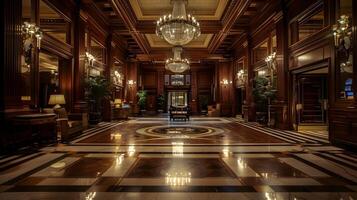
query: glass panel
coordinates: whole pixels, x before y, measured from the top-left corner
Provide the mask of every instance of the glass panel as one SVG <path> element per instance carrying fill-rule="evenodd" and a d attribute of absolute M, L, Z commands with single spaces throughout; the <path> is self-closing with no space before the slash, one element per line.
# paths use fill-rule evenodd
<path fill-rule="evenodd" d="M 48 104 L 48 102 L 50 95 L 56 93 L 59 89 L 59 83 L 58 68 L 59 64 L 58 57 L 53 55 L 41 52 L 39 54 L 39 58 L 40 90 L 39 97 L 40 103 L 40 107 L 46 107 Z"/>
<path fill-rule="evenodd" d="M 24 52 L 21 56 L 21 100 L 25 103 L 30 103 L 31 99 L 31 88 L 32 84 L 31 77 L 31 68 L 32 70 L 31 63 L 31 50 Z M 31 14 L 31 1 L 29 0 L 22 0 L 22 16 L 23 22 L 30 22 Z M 26 42 L 25 39 L 24 42 Z"/>
<path fill-rule="evenodd" d="M 254 58 L 254 63 L 261 61 L 265 61 L 264 60 L 268 55 L 268 43 L 267 41 L 261 44 L 261 45 L 257 47 L 253 50 Z"/>
<path fill-rule="evenodd" d="M 171 105 L 174 106 L 187 106 L 187 92 L 171 92 Z"/>
<path fill-rule="evenodd" d="M 299 22 L 298 27 L 298 39 L 301 40 L 321 30 L 324 26 L 324 11 L 322 10 L 320 11 L 309 18 L 301 22 Z"/>
<path fill-rule="evenodd" d="M 349 100 L 354 99 L 354 94 L 353 87 L 354 83 L 353 74 L 354 76 L 353 67 L 353 52 L 352 46 L 353 42 L 352 40 L 352 36 L 348 34 L 342 37 L 343 33 L 340 38 L 335 41 L 338 41 L 337 45 L 337 65 L 339 68 L 336 73 L 337 74 L 339 97 L 340 99 Z M 337 17 L 340 18 L 340 16 L 344 15 L 348 16 L 349 24 L 346 33 L 351 32 L 352 16 L 352 0 L 340 0 L 338 6 L 339 8 Z"/>
<path fill-rule="evenodd" d="M 53 37 L 62 42 L 67 43 L 67 32 L 69 27 L 69 23 L 60 15 L 53 9 L 48 5 L 41 0 L 40 1 L 40 11 L 39 15 L 40 19 L 40 28 L 49 35 Z"/>

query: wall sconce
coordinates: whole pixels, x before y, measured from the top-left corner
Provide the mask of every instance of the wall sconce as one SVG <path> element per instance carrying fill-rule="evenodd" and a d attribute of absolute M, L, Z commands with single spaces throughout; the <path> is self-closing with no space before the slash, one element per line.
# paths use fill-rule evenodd
<path fill-rule="evenodd" d="M 269 84 L 272 85 L 273 85 L 274 77 L 274 72 L 276 69 L 276 52 L 273 52 L 272 54 L 266 57 L 265 61 L 267 64 L 267 66 L 269 70 L 270 74 L 270 79 Z"/>
<path fill-rule="evenodd" d="M 93 66 L 95 60 L 96 60 L 94 56 L 88 52 L 86 52 L 86 58 L 89 63 L 90 66 Z"/>
<path fill-rule="evenodd" d="M 237 76 L 237 81 L 239 82 L 237 82 L 239 86 L 244 86 L 246 81 L 247 74 L 246 73 L 243 69 L 242 69 L 238 71 Z"/>
<path fill-rule="evenodd" d="M 223 79 L 220 83 L 223 85 L 225 85 L 225 86 L 229 84 L 232 84 L 232 81 L 228 81 L 227 79 Z"/>
<path fill-rule="evenodd" d="M 258 72 L 258 76 L 265 76 L 266 75 L 266 71 L 264 70 L 259 70 Z"/>
<path fill-rule="evenodd" d="M 344 15 L 340 16 L 340 19 L 337 20 L 338 24 L 334 25 L 333 28 L 333 32 L 335 44 L 336 47 L 339 47 L 343 40 L 345 43 L 344 45 L 346 46 L 346 41 L 348 43 L 347 45 L 351 45 L 352 34 L 352 30 L 349 23 L 350 23 L 349 18 L 348 16 Z M 348 48 L 346 47 L 347 50 Z"/>
<path fill-rule="evenodd" d="M 34 36 L 35 36 L 37 44 L 37 48 L 40 49 L 41 41 L 43 34 L 39 27 L 34 24 L 28 23 L 29 22 L 24 22 L 24 23 L 21 27 L 22 34 L 23 38 L 23 48 L 25 60 L 26 65 L 30 65 L 32 60 L 31 61 L 32 54 L 33 42 Z"/>
<path fill-rule="evenodd" d="M 122 74 L 115 70 L 114 72 L 113 81 L 115 85 L 117 85 L 122 86 L 123 82 L 123 78 Z"/>
<path fill-rule="evenodd" d="M 265 61 L 267 64 L 269 69 L 274 70 L 275 70 L 276 58 L 276 52 L 273 52 L 272 54 L 266 57 Z"/>
<path fill-rule="evenodd" d="M 341 72 L 353 73 L 353 67 L 352 62 L 353 58 L 351 49 L 352 47 L 352 29 L 350 25 L 350 21 L 348 16 L 347 15 L 343 15 L 337 20 L 337 24 L 333 26 L 333 33 L 335 46 L 339 51 L 341 47 L 342 47 L 348 54 L 345 59 L 341 60 L 340 61 L 340 68 Z"/>
<path fill-rule="evenodd" d="M 134 85 L 135 83 L 136 85 L 136 81 L 132 80 L 128 80 L 128 84 L 130 87 Z"/>

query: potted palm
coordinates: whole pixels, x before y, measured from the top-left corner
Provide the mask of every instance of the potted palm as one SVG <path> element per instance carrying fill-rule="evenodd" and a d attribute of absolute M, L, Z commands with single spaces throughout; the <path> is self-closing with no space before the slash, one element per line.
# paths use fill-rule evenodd
<path fill-rule="evenodd" d="M 158 113 L 163 113 L 164 109 L 165 99 L 163 95 L 158 95 L 156 101 L 157 105 L 157 109 Z"/>
<path fill-rule="evenodd" d="M 110 83 L 105 77 L 101 76 L 97 76 L 95 77 L 89 77 L 86 81 L 86 85 L 88 92 L 88 96 L 90 108 L 89 117 L 89 122 L 92 124 L 96 124 L 100 122 L 101 121 L 102 103 L 104 99 L 108 99 L 110 98 L 111 90 L 110 91 L 111 86 Z"/>
<path fill-rule="evenodd" d="M 271 85 L 268 78 L 263 76 L 259 76 L 254 79 L 254 86 L 252 92 L 254 99 L 255 106 L 256 110 L 256 121 L 262 124 L 266 124 L 268 119 L 268 108 L 271 102 L 275 99 L 276 95 L 276 91 Z"/>
<path fill-rule="evenodd" d="M 142 91 L 137 92 L 138 100 L 138 106 L 139 104 L 141 114 L 145 114 L 146 110 L 147 96 L 147 92 L 144 90 L 140 90 Z"/>

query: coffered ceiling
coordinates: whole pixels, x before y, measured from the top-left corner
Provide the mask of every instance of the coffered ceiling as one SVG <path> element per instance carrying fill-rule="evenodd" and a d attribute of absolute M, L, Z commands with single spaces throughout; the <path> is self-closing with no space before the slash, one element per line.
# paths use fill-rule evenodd
<path fill-rule="evenodd" d="M 160 16 L 164 14 L 168 14 L 172 12 L 172 6 L 170 3 L 171 0 L 129 0 L 131 6 L 138 20 L 157 20 Z M 220 20 L 225 9 L 228 4 L 228 0 L 189 0 L 187 6 L 187 12 L 192 14 L 199 20 Z"/>
<path fill-rule="evenodd" d="M 202 34 L 196 39 L 195 39 L 188 44 L 183 47 L 185 48 L 207 48 L 213 36 L 213 34 Z M 146 37 L 149 43 L 152 48 L 167 48 L 172 47 L 172 46 L 162 39 L 160 38 L 155 34 L 145 34 Z"/>
<path fill-rule="evenodd" d="M 211 58 L 221 58 L 229 56 L 234 45 L 244 34 L 248 29 L 252 20 L 257 16 L 262 9 L 275 0 L 188 0 L 187 13 L 191 13 L 199 20 L 201 28 L 201 36 L 184 47 L 184 51 L 189 58 L 199 60 Z M 172 12 L 171 0 L 86 0 L 93 3 L 92 7 L 96 7 L 100 11 L 115 33 L 126 41 L 127 45 L 128 53 L 134 57 L 143 59 L 160 60 L 166 59 L 167 54 L 171 52 L 169 44 L 155 35 L 156 21 L 161 16 Z"/>

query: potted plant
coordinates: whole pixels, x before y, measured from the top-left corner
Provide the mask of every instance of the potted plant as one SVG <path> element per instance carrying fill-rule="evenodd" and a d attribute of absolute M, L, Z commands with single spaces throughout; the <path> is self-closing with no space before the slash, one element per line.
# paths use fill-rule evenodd
<path fill-rule="evenodd" d="M 139 104 L 141 114 L 144 114 L 146 112 L 147 96 L 147 92 L 144 90 L 140 90 L 142 91 L 137 92 L 138 100 L 138 106 Z"/>
<path fill-rule="evenodd" d="M 164 110 L 165 100 L 164 96 L 161 94 L 159 95 L 158 95 L 156 100 L 158 113 L 163 113 Z"/>
<path fill-rule="evenodd" d="M 256 110 L 256 116 L 257 122 L 264 124 L 268 123 L 267 122 L 268 116 L 268 107 L 273 100 L 275 99 L 276 95 L 276 90 L 270 85 L 268 77 L 258 76 L 254 79 L 254 84 L 252 92 L 254 99 L 255 106 Z"/>
<path fill-rule="evenodd" d="M 96 124 L 100 122 L 101 121 L 102 101 L 107 98 L 108 100 L 110 97 L 111 92 L 110 87 L 111 87 L 110 83 L 105 77 L 101 76 L 97 76 L 95 77 L 89 77 L 86 81 L 86 85 L 88 92 L 89 103 L 90 107 L 89 118 L 89 122 L 92 124 Z"/>

